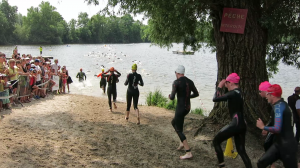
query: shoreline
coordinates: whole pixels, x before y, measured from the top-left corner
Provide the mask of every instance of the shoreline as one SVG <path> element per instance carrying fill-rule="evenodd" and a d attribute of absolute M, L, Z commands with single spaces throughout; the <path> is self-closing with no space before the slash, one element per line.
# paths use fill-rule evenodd
<path fill-rule="evenodd" d="M 0 139 L 0 161 L 1 167 L 7 168 L 14 167 L 31 167 L 35 168 L 44 167 L 179 167 L 215 167 L 217 164 L 217 159 L 212 144 L 212 137 L 220 130 L 214 126 L 205 128 L 205 132 L 198 136 L 193 137 L 203 117 L 195 114 L 188 114 L 185 118 L 184 132 L 192 149 L 194 160 L 180 161 L 179 156 L 184 154 L 184 151 L 175 151 L 179 143 L 179 139 L 172 126 L 171 121 L 174 116 L 174 112 L 162 108 L 150 106 L 139 106 L 141 117 L 141 125 L 136 125 L 137 117 L 132 107 L 128 122 L 124 119 L 126 107 L 126 103 L 117 103 L 118 108 L 109 113 L 108 108 L 107 99 L 92 96 L 69 94 L 63 94 L 61 95 L 50 95 L 49 97 L 29 103 L 23 107 L 15 107 L 10 111 L 1 111 L 1 116 L 0 133 L 2 136 Z M 257 160 L 264 152 L 259 140 L 250 134 L 247 134 L 246 143 L 246 150 L 254 166 Z M 242 159 L 239 157 L 235 159 L 225 158 L 226 165 L 229 167 L 239 167 L 243 164 Z M 226 141 L 222 145 L 223 150 L 225 150 Z"/>

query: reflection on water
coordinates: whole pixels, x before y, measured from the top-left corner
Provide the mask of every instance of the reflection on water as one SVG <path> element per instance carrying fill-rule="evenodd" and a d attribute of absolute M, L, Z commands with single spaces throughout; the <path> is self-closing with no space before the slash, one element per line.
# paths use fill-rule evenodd
<path fill-rule="evenodd" d="M 60 66 L 66 65 L 70 75 L 74 82 L 70 86 L 71 94 L 80 94 L 101 97 L 106 97 L 102 92 L 99 85 L 100 79 L 94 76 L 100 74 L 102 67 L 106 70 L 113 66 L 122 74 L 120 81 L 117 85 L 118 95 L 118 101 L 126 101 L 126 88 L 123 83 L 125 82 L 126 76 L 131 70 L 132 63 L 138 64 L 138 72 L 142 75 L 145 85 L 144 87 L 140 87 L 140 104 L 145 104 L 145 97 L 148 92 L 159 88 L 166 97 L 171 93 L 171 84 L 176 78 L 174 72 L 177 66 L 182 63 L 186 68 L 186 76 L 193 80 L 200 93 L 200 97 L 192 100 L 192 108 L 201 107 L 208 111 L 212 109 L 213 105 L 212 99 L 214 92 L 217 73 L 217 66 L 215 53 L 210 53 L 210 49 L 204 49 L 192 55 L 182 55 L 172 54 L 172 50 L 177 50 L 182 48 L 182 44 L 174 44 L 173 48 L 169 50 L 160 48 L 149 44 L 114 44 L 110 45 L 97 44 L 93 45 L 68 45 L 52 45 L 43 46 L 43 56 L 52 56 L 59 59 Z M 279 66 L 280 72 L 273 77 L 270 81 L 272 83 L 279 83 L 283 88 L 283 97 L 286 99 L 293 91 L 295 86 L 299 85 L 298 78 L 294 78 L 300 75 L 296 68 L 280 64 Z M 31 54 L 36 57 L 39 53 L 39 46 L 25 46 L 19 45 L 18 47 L 20 54 Z M 78 82 L 76 75 L 81 67 L 87 76 L 87 80 L 83 82 Z M 5 53 L 6 55 L 10 55 L 15 46 L 1 46 L 0 51 Z"/>

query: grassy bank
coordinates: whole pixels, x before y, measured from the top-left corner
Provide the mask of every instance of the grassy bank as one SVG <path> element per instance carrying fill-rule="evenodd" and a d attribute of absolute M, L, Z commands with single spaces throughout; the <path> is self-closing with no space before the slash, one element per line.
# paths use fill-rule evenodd
<path fill-rule="evenodd" d="M 167 97 L 163 96 L 162 92 L 160 90 L 156 90 L 153 92 L 149 92 L 146 97 L 146 104 L 149 106 L 155 106 L 165 108 L 171 110 L 175 110 L 177 105 L 177 99 L 173 100 L 169 100 Z M 198 114 L 204 116 L 203 111 L 204 113 L 204 110 L 200 108 L 195 108 L 197 109 L 191 110 L 191 113 L 196 114 Z"/>

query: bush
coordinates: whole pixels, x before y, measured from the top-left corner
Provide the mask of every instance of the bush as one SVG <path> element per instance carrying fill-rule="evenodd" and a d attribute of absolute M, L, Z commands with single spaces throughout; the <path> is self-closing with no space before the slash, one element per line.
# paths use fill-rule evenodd
<path fill-rule="evenodd" d="M 204 116 L 203 112 L 204 114 L 204 110 L 200 108 L 195 108 L 197 109 L 191 110 L 191 113 L 196 114 L 203 116 Z"/>
<path fill-rule="evenodd" d="M 156 106 L 164 108 L 171 110 L 175 110 L 177 103 L 177 101 L 176 100 L 172 100 L 168 101 L 168 98 L 164 97 L 161 91 L 160 90 L 156 90 L 153 92 L 149 92 L 146 97 L 146 102 L 148 106 Z"/>
<path fill-rule="evenodd" d="M 177 100 L 175 99 L 176 100 L 171 100 L 166 104 L 164 108 L 171 110 L 175 110 L 177 105 Z"/>

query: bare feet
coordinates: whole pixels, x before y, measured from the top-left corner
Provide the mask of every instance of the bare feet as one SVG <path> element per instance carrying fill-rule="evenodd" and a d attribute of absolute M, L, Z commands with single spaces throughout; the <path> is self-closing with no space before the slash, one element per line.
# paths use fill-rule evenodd
<path fill-rule="evenodd" d="M 125 119 L 127 122 L 129 118 L 127 117 L 125 117 Z"/>
<path fill-rule="evenodd" d="M 186 154 L 182 156 L 180 156 L 180 158 L 181 160 L 190 159 L 193 157 L 191 152 L 186 152 Z"/>
<path fill-rule="evenodd" d="M 117 109 L 117 107 L 115 103 L 114 104 L 114 109 Z"/>
<path fill-rule="evenodd" d="M 138 116 L 137 121 L 138 119 L 137 125 L 140 125 L 140 118 Z"/>
<path fill-rule="evenodd" d="M 112 109 L 107 110 L 111 112 L 112 112 Z"/>

